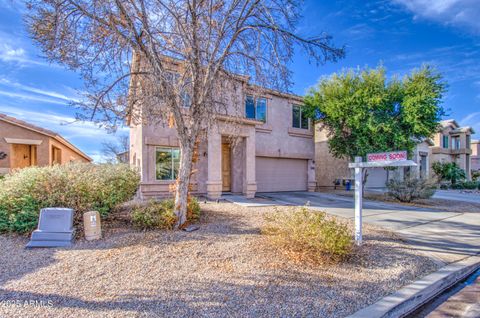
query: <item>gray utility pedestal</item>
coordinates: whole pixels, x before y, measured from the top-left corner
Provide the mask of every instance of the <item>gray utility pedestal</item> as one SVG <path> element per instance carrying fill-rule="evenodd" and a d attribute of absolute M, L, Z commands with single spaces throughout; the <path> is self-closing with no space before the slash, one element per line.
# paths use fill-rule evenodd
<path fill-rule="evenodd" d="M 38 224 L 38 229 L 33 232 L 30 240 L 26 247 L 62 247 L 71 246 L 74 235 L 73 222 L 73 210 L 66 208 L 45 208 L 40 211 L 39 223 Z"/>

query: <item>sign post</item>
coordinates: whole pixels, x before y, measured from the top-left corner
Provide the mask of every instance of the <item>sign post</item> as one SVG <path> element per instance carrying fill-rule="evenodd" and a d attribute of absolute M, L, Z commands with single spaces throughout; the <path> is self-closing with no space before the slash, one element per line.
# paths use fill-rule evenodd
<path fill-rule="evenodd" d="M 417 166 L 417 164 L 411 160 L 407 160 L 407 151 L 398 151 L 396 152 L 379 153 L 371 154 L 367 154 L 367 162 L 362 162 L 362 157 L 355 157 L 355 162 L 349 164 L 349 168 L 355 168 L 355 241 L 357 245 L 362 245 L 362 216 L 363 194 L 363 170 L 368 168 L 385 167 L 394 167 Z"/>
<path fill-rule="evenodd" d="M 363 194 L 363 168 L 357 166 L 355 169 L 355 240 L 358 246 L 362 243 L 362 216 Z M 362 157 L 355 157 L 355 163 L 362 163 Z"/>

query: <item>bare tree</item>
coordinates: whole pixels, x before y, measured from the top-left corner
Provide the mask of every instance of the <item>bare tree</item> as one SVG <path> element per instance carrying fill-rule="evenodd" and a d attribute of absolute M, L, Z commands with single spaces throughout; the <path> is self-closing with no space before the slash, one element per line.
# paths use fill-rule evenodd
<path fill-rule="evenodd" d="M 102 144 L 102 155 L 106 158 L 108 162 L 123 163 L 129 163 L 128 157 L 129 147 L 129 135 L 118 135 L 115 141 L 104 141 Z"/>
<path fill-rule="evenodd" d="M 89 93 L 81 105 L 84 118 L 115 127 L 119 121 L 128 118 L 132 121 L 141 123 L 166 122 L 175 127 L 178 133 L 181 156 L 175 196 L 175 212 L 178 217 L 178 227 L 186 221 L 187 194 L 192 168 L 192 158 L 196 141 L 202 131 L 215 125 L 218 113 L 228 100 L 228 96 L 219 96 L 220 90 L 237 77 L 247 77 L 252 83 L 269 88 L 286 91 L 290 85 L 290 72 L 287 67 L 295 49 L 304 50 L 314 63 L 334 61 L 343 56 L 345 50 L 333 46 L 329 34 L 306 38 L 296 33 L 296 25 L 300 17 L 301 2 L 293 0 L 29 0 L 26 21 L 33 39 L 39 44 L 48 59 L 62 63 L 73 69 L 80 70 L 84 78 Z"/>

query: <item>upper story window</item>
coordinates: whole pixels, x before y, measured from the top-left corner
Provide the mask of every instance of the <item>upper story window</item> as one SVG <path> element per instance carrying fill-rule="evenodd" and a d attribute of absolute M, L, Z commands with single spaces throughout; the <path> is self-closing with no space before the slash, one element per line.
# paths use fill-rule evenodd
<path fill-rule="evenodd" d="M 267 103 L 266 98 L 262 97 L 253 98 L 255 97 L 248 95 L 247 95 L 245 101 L 245 114 L 246 118 L 258 120 L 264 122 L 266 122 L 267 110 Z"/>
<path fill-rule="evenodd" d="M 459 136 L 455 136 L 453 137 L 452 138 L 452 148 L 457 150 L 460 149 L 460 138 Z"/>
<path fill-rule="evenodd" d="M 156 180 L 175 180 L 177 176 L 179 167 L 180 159 L 180 150 L 177 148 L 157 147 L 156 150 L 156 167 L 155 165 Z"/>
<path fill-rule="evenodd" d="M 182 107 L 186 108 L 190 108 L 191 104 L 191 99 L 190 94 L 184 91 L 182 91 L 181 95 L 181 99 Z"/>
<path fill-rule="evenodd" d="M 309 129 L 309 118 L 305 116 L 300 105 L 293 105 L 292 108 L 292 127 L 297 128 L 305 129 Z"/>
<path fill-rule="evenodd" d="M 470 135 L 466 135 L 466 148 L 469 149 L 471 148 L 471 137 Z"/>
<path fill-rule="evenodd" d="M 442 138 L 442 147 L 446 149 L 450 148 L 449 147 L 449 137 L 447 135 L 443 135 Z"/>

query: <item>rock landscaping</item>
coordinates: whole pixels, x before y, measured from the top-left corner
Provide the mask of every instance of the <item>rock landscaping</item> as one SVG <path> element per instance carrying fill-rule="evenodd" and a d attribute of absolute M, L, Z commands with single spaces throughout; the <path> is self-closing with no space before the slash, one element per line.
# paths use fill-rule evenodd
<path fill-rule="evenodd" d="M 311 264 L 295 261 L 270 244 L 260 230 L 265 222 L 264 214 L 272 212 L 273 207 L 260 207 L 250 208 L 222 202 L 201 204 L 202 212 L 198 230 L 192 232 L 163 230 L 141 231 L 121 223 L 106 223 L 103 240 L 90 242 L 80 239 L 73 247 L 61 249 L 24 249 L 27 237 L 15 235 L 0 235 L 0 317 L 186 317 L 195 316 L 218 317 L 306 317 L 342 317 L 357 311 L 418 278 L 437 269 L 434 262 L 413 249 L 389 232 L 367 225 L 365 227 L 365 244 L 360 248 L 354 248 L 351 255 L 341 262 L 328 264 Z M 290 208 L 278 207 L 279 211 Z"/>

